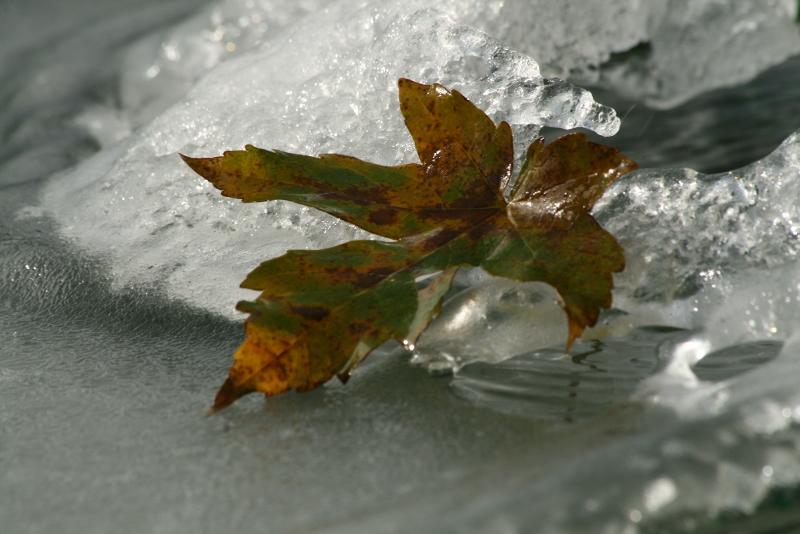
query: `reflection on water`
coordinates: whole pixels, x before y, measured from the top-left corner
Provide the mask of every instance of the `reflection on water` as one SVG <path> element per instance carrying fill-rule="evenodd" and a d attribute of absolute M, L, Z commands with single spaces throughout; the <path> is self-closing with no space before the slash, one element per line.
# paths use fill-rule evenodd
<path fill-rule="evenodd" d="M 502 412 L 540 419 L 570 423 L 583 421 L 594 417 L 628 396 L 640 381 L 652 373 L 656 364 L 656 346 L 676 333 L 684 330 L 666 327 L 652 326 L 635 329 L 626 336 L 605 340 L 577 340 L 567 356 L 557 347 L 530 352 L 497 364 L 475 363 L 466 366 L 456 372 L 451 387 L 456 394 L 478 405 Z M 728 379 L 752 369 L 774 358 L 781 349 L 782 343 L 773 341 L 760 341 L 732 346 L 709 354 L 692 369 L 701 380 L 717 382 Z"/>
<path fill-rule="evenodd" d="M 727 379 L 747 371 L 774 358 L 782 347 L 782 342 L 764 340 L 754 342 L 738 344 L 709 354 L 697 363 L 693 368 L 694 373 L 702 380 L 715 382 Z"/>

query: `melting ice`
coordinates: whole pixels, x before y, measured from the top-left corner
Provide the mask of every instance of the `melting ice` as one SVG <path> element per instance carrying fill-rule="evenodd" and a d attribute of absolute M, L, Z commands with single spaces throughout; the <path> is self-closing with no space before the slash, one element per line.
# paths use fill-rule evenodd
<path fill-rule="evenodd" d="M 798 457 L 800 274 L 797 264 L 800 185 L 800 133 L 791 134 L 772 154 L 741 169 L 714 175 L 681 168 L 645 169 L 619 179 L 595 208 L 595 216 L 626 247 L 627 268 L 615 279 L 614 305 L 564 359 L 565 323 L 555 293 L 543 284 L 517 284 L 465 269 L 439 320 L 423 335 L 412 359 L 431 370 L 453 372 L 452 378 L 427 377 L 386 347 L 344 389 L 333 384 L 314 394 L 253 402 L 207 421 L 198 417 L 223 374 L 238 331 L 234 302 L 251 294 L 234 288 L 254 266 L 291 248 L 318 248 L 369 235 L 313 210 L 282 202 L 248 205 L 224 197 L 188 170 L 176 155 L 210 156 L 248 144 L 308 154 L 340 152 L 387 165 L 414 161 L 413 148 L 399 114 L 395 84 L 399 76 L 458 89 L 495 119 L 512 123 L 519 153 L 544 128 L 585 129 L 610 137 L 620 128 L 620 117 L 581 86 L 602 88 L 642 106 L 669 109 L 703 92 L 741 83 L 800 51 L 796 1 L 676 1 L 445 2 L 234 0 L 210 2 L 121 2 L 113 9 L 80 2 L 44 24 L 20 2 L 0 44 L 1 93 L 8 104 L 0 116 L 0 185 L 3 189 L 3 297 L 0 383 L 4 384 L 3 493 L 0 520 L 15 532 L 188 532 L 228 528 L 360 532 L 640 532 L 727 528 L 722 518 L 752 531 L 793 521 L 790 512 L 768 515 L 800 485 Z"/>

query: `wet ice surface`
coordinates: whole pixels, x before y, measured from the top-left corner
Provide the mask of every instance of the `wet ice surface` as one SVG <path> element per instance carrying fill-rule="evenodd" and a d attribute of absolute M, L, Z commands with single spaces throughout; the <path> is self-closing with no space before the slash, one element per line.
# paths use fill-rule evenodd
<path fill-rule="evenodd" d="M 598 532 L 764 532 L 796 524 L 800 422 L 797 237 L 800 155 L 796 116 L 798 60 L 781 61 L 800 50 L 796 2 L 766 1 L 756 10 L 744 2 L 652 2 L 637 11 L 631 2 L 443 2 L 433 11 L 426 2 L 228 1 L 208 4 L 186 1 L 120 3 L 98 9 L 93 2 L 54 3 L 47 24 L 21 2 L 12 2 L 0 49 L 1 95 L 8 104 L 0 115 L 0 399 L 0 521 L 4 532 Z M 365 234 L 308 209 L 280 202 L 249 206 L 222 197 L 180 164 L 176 151 L 202 157 L 251 144 L 305 153 L 339 151 L 388 165 L 413 159 L 397 106 L 395 82 L 400 76 L 457 87 L 497 119 L 512 121 L 520 147 L 543 127 L 583 127 L 609 136 L 620 126 L 608 103 L 633 122 L 610 139 L 651 168 L 620 179 L 596 208 L 597 217 L 628 249 L 628 269 L 618 277 L 614 308 L 563 358 L 564 321 L 555 296 L 542 284 L 513 284 L 470 269 L 460 274 L 440 320 L 422 337 L 414 355 L 389 345 L 370 357 L 345 387 L 333 382 L 310 394 L 245 399 L 213 418 L 202 418 L 241 338 L 241 318 L 232 312 L 238 283 L 254 265 L 289 248 L 318 248 Z M 610 89 L 594 95 L 551 76 Z M 725 89 L 777 64 L 744 86 Z M 439 371 L 433 376 L 409 360 Z"/>

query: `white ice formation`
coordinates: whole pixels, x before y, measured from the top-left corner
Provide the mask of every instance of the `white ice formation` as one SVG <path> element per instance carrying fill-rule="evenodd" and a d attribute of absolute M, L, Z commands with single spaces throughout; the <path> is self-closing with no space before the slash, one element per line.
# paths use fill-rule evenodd
<path fill-rule="evenodd" d="M 410 161 L 415 157 L 396 105 L 396 78 L 405 77 L 459 89 L 496 119 L 516 124 L 518 154 L 543 124 L 564 128 L 585 127 L 610 136 L 619 125 L 613 111 L 595 103 L 588 92 L 560 81 L 543 79 L 535 60 L 545 63 L 550 74 L 587 77 L 614 54 L 651 38 L 653 22 L 665 8 L 658 2 L 640 10 L 625 2 L 589 4 L 591 17 L 574 15 L 579 3 L 488 2 L 477 5 L 461 0 L 442 2 L 433 10 L 424 2 L 317 2 L 230 0 L 210 5 L 186 21 L 144 37 L 118 50 L 110 59 L 118 60 L 119 86 L 114 102 L 89 104 L 75 116 L 71 127 L 83 127 L 103 150 L 77 168 L 52 180 L 44 195 L 43 203 L 62 225 L 63 233 L 90 250 L 109 256 L 118 285 L 159 284 L 168 294 L 233 317 L 232 304 L 246 293 L 231 290 L 254 265 L 287 249 L 327 246 L 365 234 L 314 211 L 280 202 L 248 206 L 224 198 L 185 168 L 176 153 L 210 156 L 248 144 L 310 154 L 338 151 L 387 165 Z M 758 70 L 783 58 L 800 40 L 786 37 L 760 49 L 761 61 L 746 62 Z M 707 3 L 716 27 L 729 28 L 748 15 L 740 9 L 717 9 Z M 773 33 L 772 26 L 754 23 L 740 27 L 736 34 L 762 40 Z M 785 3 L 772 2 L 770 8 L 776 25 L 794 14 Z M 736 82 L 742 75 L 730 72 L 725 79 L 708 75 L 706 84 Z M 511 44 L 504 44 L 473 26 L 493 31 Z M 33 153 L 23 151 L 14 161 L 36 161 Z M 530 35 L 520 31 L 526 21 L 534 21 Z M 120 25 L 113 25 L 103 35 L 114 35 Z M 709 48 L 701 46 L 694 53 L 697 58 Z"/>
<path fill-rule="evenodd" d="M 290 249 L 328 246 L 366 234 L 317 211 L 281 202 L 252 205 L 221 197 L 211 186 L 188 170 L 176 153 L 207 157 L 248 144 L 300 153 L 344 153 L 382 164 L 398 164 L 414 160 L 413 147 L 398 110 L 396 82 L 401 76 L 460 90 L 494 117 L 520 126 L 519 142 L 531 139 L 541 125 L 590 128 L 606 136 L 615 133 L 619 123 L 613 111 L 594 102 L 588 92 L 560 81 L 544 81 L 534 60 L 504 48 L 496 39 L 457 21 L 458 1 L 431 10 L 419 3 L 387 4 L 380 10 L 347 2 L 319 5 L 268 40 L 257 28 L 268 18 L 263 6 L 229 2 L 178 27 L 181 35 L 168 38 L 158 48 L 148 39 L 133 46 L 126 61 L 136 69 L 123 75 L 121 93 L 132 125 L 142 122 L 165 104 L 149 94 L 160 86 L 134 73 L 170 78 L 162 98 L 169 100 L 185 84 L 194 83 L 187 95 L 129 136 L 52 182 L 44 193 L 44 203 L 62 225 L 63 233 L 98 252 L 111 254 L 114 275 L 119 284 L 160 284 L 171 295 L 234 317 L 233 304 L 247 294 L 234 289 L 251 268 Z M 221 47 L 230 47 L 236 55 L 220 63 Z M 291 1 L 282 7 L 293 13 L 299 10 Z M 163 65 L 171 58 L 178 66 Z M 82 114 L 82 122 L 94 124 Z"/>

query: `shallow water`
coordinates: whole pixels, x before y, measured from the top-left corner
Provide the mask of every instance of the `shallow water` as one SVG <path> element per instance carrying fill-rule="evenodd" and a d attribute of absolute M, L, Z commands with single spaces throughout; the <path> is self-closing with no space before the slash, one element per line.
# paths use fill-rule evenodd
<path fill-rule="evenodd" d="M 224 2 L 198 12 L 201 2 L 125 3 L 101 11 L 82 1 L 47 24 L 19 2 L 18 23 L 9 25 L 3 50 L 0 95 L 9 104 L 0 115 L 0 401 L 0 523 L 8 533 L 181 532 L 650 532 L 790 533 L 800 525 L 800 411 L 793 261 L 790 254 L 729 263 L 739 269 L 659 301 L 668 290 L 639 299 L 637 293 L 603 316 L 600 327 L 564 356 L 561 344 L 532 349 L 525 334 L 539 327 L 545 339 L 563 339 L 560 309 L 536 288 L 496 286 L 479 272 L 462 272 L 442 320 L 431 328 L 430 354 L 461 349 L 456 371 L 432 374 L 413 364 L 422 360 L 391 343 L 370 356 L 345 387 L 333 382 L 316 391 L 267 399 L 251 395 L 211 419 L 203 417 L 243 335 L 240 320 L 230 310 L 241 273 L 263 257 L 248 252 L 231 259 L 224 247 L 258 239 L 264 257 L 286 246 L 315 246 L 359 234 L 309 212 L 282 205 L 254 209 L 256 223 L 191 181 L 174 150 L 212 151 L 256 138 L 298 150 L 344 150 L 403 160 L 411 153 L 399 121 L 364 126 L 397 105 L 380 90 L 343 84 L 322 50 L 304 70 L 278 71 L 299 96 L 277 94 L 268 76 L 253 79 L 250 94 L 224 82 L 252 61 L 256 74 L 266 51 L 292 43 L 291 32 L 349 14 L 340 2 Z M 621 148 L 644 168 L 690 167 L 703 172 L 727 171 L 763 158 L 799 128 L 800 56 L 795 56 L 736 86 L 709 90 L 669 109 L 652 110 L 623 90 L 595 89 L 594 98 L 624 118 L 618 135 L 601 141 Z M 448 77 L 510 117 L 531 117 L 531 111 L 509 109 L 487 87 L 519 88 L 514 78 L 533 66 L 471 30 L 457 36 L 480 43 L 468 53 L 492 53 L 504 70 L 490 84 L 474 78 L 470 63 L 450 58 L 458 49 L 444 17 L 415 13 L 415 27 L 401 8 L 387 3 L 394 18 L 356 51 L 377 54 L 397 29 L 416 29 L 423 42 L 444 42 L 440 57 L 421 57 L 403 38 L 391 68 L 353 60 L 332 36 L 333 57 L 374 84 L 410 72 Z M 503 12 L 517 4 L 490 2 L 457 22 L 479 26 L 531 54 Z M 488 291 L 486 314 L 477 314 L 470 330 L 448 335 L 445 320 Z M 540 48 L 544 68 L 585 61 L 605 51 Z M 622 51 L 643 37 L 632 24 L 618 36 Z M 744 328 L 737 310 L 743 306 L 761 326 Z M 357 11 L 348 30 L 373 20 Z M 374 109 L 352 111 L 353 104 L 375 101 Z M 539 128 L 519 125 L 516 133 L 534 135 Z M 607 117 L 594 123 L 599 130 L 611 124 Z"/>

